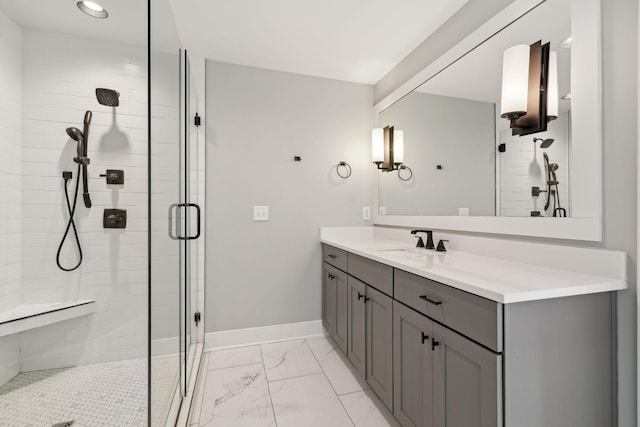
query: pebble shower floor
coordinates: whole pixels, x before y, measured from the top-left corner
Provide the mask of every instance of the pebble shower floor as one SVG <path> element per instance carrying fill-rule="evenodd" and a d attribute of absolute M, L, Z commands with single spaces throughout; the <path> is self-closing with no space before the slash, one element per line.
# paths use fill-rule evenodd
<path fill-rule="evenodd" d="M 0 388 L 0 427 L 48 427 L 73 421 L 72 427 L 94 427 L 115 426 L 122 427 L 147 425 L 147 359 L 135 359 L 122 361 L 21 373 Z M 152 404 L 162 405 L 163 411 L 154 411 L 154 418 L 165 418 L 169 408 L 169 398 L 174 390 L 177 369 L 171 369 L 172 365 L 177 363 L 175 358 L 153 358 L 152 397 Z"/>

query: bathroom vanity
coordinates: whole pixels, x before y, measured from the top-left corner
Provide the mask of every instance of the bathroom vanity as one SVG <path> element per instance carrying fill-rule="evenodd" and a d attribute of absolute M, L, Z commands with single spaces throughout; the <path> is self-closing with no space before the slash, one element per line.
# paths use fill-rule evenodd
<path fill-rule="evenodd" d="M 452 250 L 445 252 L 416 248 L 408 230 L 395 230 L 393 239 L 370 228 L 353 233 L 336 229 L 323 230 L 321 238 L 323 259 L 323 323 L 340 347 L 370 386 L 403 426 L 492 427 L 498 426 L 519 427 L 561 426 L 600 427 L 614 425 L 615 347 L 614 343 L 615 291 L 625 288 L 624 253 L 579 249 L 586 263 L 600 259 L 604 264 L 620 265 L 620 275 L 602 276 Z"/>

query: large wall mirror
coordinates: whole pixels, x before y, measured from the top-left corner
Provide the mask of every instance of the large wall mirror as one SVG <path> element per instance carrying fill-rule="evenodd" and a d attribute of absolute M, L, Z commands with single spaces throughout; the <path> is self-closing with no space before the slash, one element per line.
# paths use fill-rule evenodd
<path fill-rule="evenodd" d="M 601 212 L 600 5 L 599 0 L 517 0 L 504 10 L 376 106 L 379 127 L 392 126 L 404 132 L 404 161 L 413 174 L 410 179 L 396 172 L 378 172 L 376 224 L 422 226 L 442 229 L 585 240 L 601 240 Z M 550 50 L 557 53 L 558 97 L 559 111 L 556 119 L 549 122 L 546 131 L 523 136 L 513 136 L 508 121 L 500 116 L 503 52 L 510 47 L 519 44 L 529 45 L 539 40 L 550 43 Z"/>

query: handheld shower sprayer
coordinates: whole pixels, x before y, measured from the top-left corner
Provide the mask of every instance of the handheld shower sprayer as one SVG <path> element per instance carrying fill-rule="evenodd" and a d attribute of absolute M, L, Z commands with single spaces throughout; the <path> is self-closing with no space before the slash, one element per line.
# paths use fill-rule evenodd
<path fill-rule="evenodd" d="M 86 111 L 84 118 L 83 125 L 83 131 L 82 158 L 82 169 L 83 191 L 83 195 L 84 203 L 87 208 L 91 208 L 92 204 L 88 188 L 88 179 L 87 166 L 90 162 L 90 160 L 87 156 L 88 150 L 88 142 L 89 130 L 92 117 L 92 111 Z"/>
<path fill-rule="evenodd" d="M 66 129 L 67 134 L 75 141 L 77 142 L 77 157 L 73 159 L 76 163 L 80 163 L 83 154 L 84 136 L 82 132 L 78 128 L 70 127 Z"/>

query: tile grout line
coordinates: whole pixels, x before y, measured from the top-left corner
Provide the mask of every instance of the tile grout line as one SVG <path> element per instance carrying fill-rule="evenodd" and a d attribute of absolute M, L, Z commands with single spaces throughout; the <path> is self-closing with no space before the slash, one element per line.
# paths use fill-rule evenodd
<path fill-rule="evenodd" d="M 266 383 L 272 410 L 273 417 L 275 425 L 275 427 L 277 427 L 278 423 L 273 402 L 269 381 L 267 375 L 267 371 L 266 366 L 264 362 L 264 356 L 262 350 L 262 345 L 258 345 L 261 357 L 263 369 L 264 370 Z"/>
<path fill-rule="evenodd" d="M 313 351 L 311 347 L 308 343 L 306 339 L 305 338 L 305 342 L 309 348 L 312 354 L 319 366 L 322 372 L 322 373 L 329 384 L 337 399 L 340 404 L 347 415 L 353 426 L 355 427 L 355 423 L 348 411 L 344 405 L 344 404 L 340 398 L 340 395 L 338 395 L 333 385 L 327 376 L 321 364 L 316 355 Z M 333 346 L 333 350 L 337 349 Z"/>

